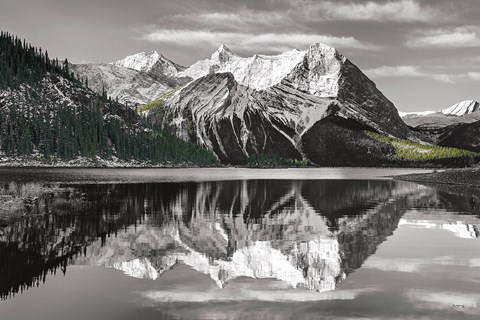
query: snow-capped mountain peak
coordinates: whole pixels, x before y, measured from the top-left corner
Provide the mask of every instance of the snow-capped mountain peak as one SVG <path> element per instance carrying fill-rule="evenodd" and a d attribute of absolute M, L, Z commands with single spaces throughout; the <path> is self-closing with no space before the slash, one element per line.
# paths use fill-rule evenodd
<path fill-rule="evenodd" d="M 223 44 L 212 54 L 211 59 L 213 61 L 217 61 L 223 63 L 227 62 L 233 58 L 237 58 L 240 57 L 236 54 L 229 48 L 225 45 Z"/>
<path fill-rule="evenodd" d="M 179 71 L 185 70 L 185 68 L 173 62 L 165 57 L 157 51 L 151 51 L 149 52 L 143 52 L 128 56 L 125 58 L 112 63 L 110 63 L 118 67 L 121 67 L 143 72 L 153 72 L 158 73 L 165 76 L 176 77 Z"/>
<path fill-rule="evenodd" d="M 460 102 L 448 108 L 441 111 L 441 113 L 445 115 L 462 116 L 478 111 L 480 109 L 480 105 L 479 102 L 472 100 L 467 100 Z"/>
<path fill-rule="evenodd" d="M 123 67 L 140 71 L 149 71 L 159 60 L 165 58 L 161 54 L 156 51 L 149 52 L 143 52 L 128 56 L 123 59 L 117 61 L 112 63 L 117 66 Z"/>

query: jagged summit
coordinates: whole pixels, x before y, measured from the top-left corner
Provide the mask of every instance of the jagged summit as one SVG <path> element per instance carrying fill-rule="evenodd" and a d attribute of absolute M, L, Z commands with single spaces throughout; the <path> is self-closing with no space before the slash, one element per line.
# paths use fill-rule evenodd
<path fill-rule="evenodd" d="M 270 87 L 280 82 L 303 58 L 305 52 L 294 50 L 277 55 L 256 55 L 246 58 L 238 56 L 225 45 L 221 45 L 212 55 L 210 59 L 199 61 L 180 73 L 181 76 L 197 79 L 202 77 L 211 73 L 217 73 L 228 72 L 232 73 L 237 81 L 242 84 L 249 87 L 260 90 Z"/>
<path fill-rule="evenodd" d="M 132 69 L 139 71 L 147 71 L 151 69 L 153 65 L 163 58 L 161 54 L 156 51 L 152 51 L 150 52 L 143 52 L 128 56 L 123 59 L 110 63 L 112 64 L 121 67 Z"/>
<path fill-rule="evenodd" d="M 474 112 L 477 112 L 480 108 L 480 106 L 479 102 L 472 100 L 467 100 L 460 102 L 448 108 L 441 111 L 441 113 L 445 115 L 462 116 L 470 114 Z"/>
<path fill-rule="evenodd" d="M 211 73 L 231 72 L 240 84 L 259 90 L 263 90 L 279 83 L 288 76 L 299 72 L 302 67 L 302 63 L 305 59 L 310 68 L 310 73 L 314 75 L 314 82 L 310 81 L 305 90 L 314 93 L 322 92 L 322 96 L 332 96 L 336 94 L 336 89 L 334 85 L 339 76 L 340 68 L 341 64 L 345 63 L 346 58 L 333 47 L 320 43 L 310 46 L 306 51 L 301 51 L 296 49 L 276 55 L 262 55 L 256 54 L 250 57 L 245 58 L 239 56 L 233 52 L 225 45 L 221 45 L 212 55 L 210 59 L 199 61 L 180 73 L 181 76 L 197 79 Z"/>

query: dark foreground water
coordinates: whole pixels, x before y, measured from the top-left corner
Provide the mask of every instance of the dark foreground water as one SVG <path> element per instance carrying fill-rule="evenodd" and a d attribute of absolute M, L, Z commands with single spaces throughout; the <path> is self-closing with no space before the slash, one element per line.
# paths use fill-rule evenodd
<path fill-rule="evenodd" d="M 378 178 L 402 172 L 386 170 L 334 169 L 266 171 L 197 169 L 193 170 L 0 170 L 0 217 L 17 217 L 15 222 L 3 222 L 0 228 L 0 320 L 111 319 L 480 319 L 480 194 L 463 188 L 433 187 Z"/>

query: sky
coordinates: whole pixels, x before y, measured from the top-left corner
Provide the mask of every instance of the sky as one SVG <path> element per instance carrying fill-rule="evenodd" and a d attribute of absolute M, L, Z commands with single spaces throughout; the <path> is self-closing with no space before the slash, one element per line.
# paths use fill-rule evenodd
<path fill-rule="evenodd" d="M 462 100 L 480 100 L 480 0 L 393 0 L 389 1 L 339 0 L 134 0 L 0 0 L 0 29 L 12 33 L 49 52 L 50 57 L 68 58 L 73 63 L 110 62 L 138 52 L 157 50 L 174 62 L 187 66 L 198 60 L 207 58 L 223 43 L 242 57 L 255 54 L 275 54 L 292 49 L 305 49 L 319 41 L 335 47 L 374 80 L 380 90 L 402 111 L 440 110 Z"/>

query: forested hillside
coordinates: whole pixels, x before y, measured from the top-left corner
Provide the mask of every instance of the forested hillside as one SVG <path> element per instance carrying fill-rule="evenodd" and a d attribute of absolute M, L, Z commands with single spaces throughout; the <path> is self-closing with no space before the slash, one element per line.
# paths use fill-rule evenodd
<path fill-rule="evenodd" d="M 47 163 L 56 160 L 70 160 L 82 157 L 91 159 L 93 163 L 99 159 L 115 161 L 139 161 L 147 164 L 174 163 L 192 163 L 200 165 L 210 165 L 216 162 L 215 157 L 209 152 L 196 145 L 187 143 L 151 125 L 129 108 L 108 98 L 105 93 L 100 96 L 88 88 L 88 80 L 79 78 L 69 70 L 68 60 L 61 62 L 56 59 L 50 59 L 47 52 L 33 46 L 3 31 L 0 36 L 0 151 L 2 160 L 17 158 L 41 160 Z"/>

